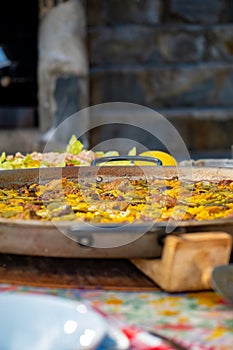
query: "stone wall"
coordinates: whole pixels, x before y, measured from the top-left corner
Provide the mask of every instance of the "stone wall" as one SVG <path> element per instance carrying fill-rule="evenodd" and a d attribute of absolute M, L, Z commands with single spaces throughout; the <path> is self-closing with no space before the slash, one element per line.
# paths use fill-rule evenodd
<path fill-rule="evenodd" d="M 191 151 L 209 151 L 223 150 L 228 152 L 233 141 L 233 2 L 229 0 L 117 0 L 87 0 L 87 22 L 89 42 L 90 77 L 90 105 L 114 101 L 131 102 L 150 107 L 162 113 L 175 125 Z"/>
<path fill-rule="evenodd" d="M 39 27 L 38 46 L 39 62 L 38 66 L 39 102 L 40 129 L 42 133 L 42 140 L 45 144 L 50 139 L 57 127 L 69 117 L 78 111 L 89 106 L 89 80 L 88 76 L 89 66 L 86 41 L 86 20 L 85 11 L 82 0 L 47 0 L 39 3 L 41 4 L 40 13 L 41 17 Z M 68 122 L 58 139 L 64 144 L 67 143 L 73 130 L 69 126 Z M 82 140 L 87 144 L 86 138 Z M 88 124 L 88 119 L 85 123 Z"/>

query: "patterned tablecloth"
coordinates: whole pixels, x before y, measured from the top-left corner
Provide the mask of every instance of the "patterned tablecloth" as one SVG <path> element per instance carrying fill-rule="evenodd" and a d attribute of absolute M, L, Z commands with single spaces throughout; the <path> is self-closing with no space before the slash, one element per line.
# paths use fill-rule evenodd
<path fill-rule="evenodd" d="M 215 292 L 205 292 L 186 294 L 170 294 L 158 291 L 152 292 L 128 292 L 93 290 L 69 289 L 56 289 L 0 284 L 0 292 L 11 292 L 48 294 L 78 300 L 85 299 L 109 314 L 133 325 L 143 327 L 149 330 L 155 331 L 174 339 L 179 340 L 181 344 L 185 345 L 190 349 L 195 350 L 202 349 L 233 350 L 233 307 L 225 303 Z"/>

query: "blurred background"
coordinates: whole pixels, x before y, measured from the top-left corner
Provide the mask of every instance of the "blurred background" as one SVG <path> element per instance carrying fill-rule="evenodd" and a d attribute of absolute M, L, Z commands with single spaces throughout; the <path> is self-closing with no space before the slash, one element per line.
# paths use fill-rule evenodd
<path fill-rule="evenodd" d="M 229 0 L 70 0 L 24 0 L 20 2 L 9 0 L 1 4 L 0 19 L 0 150 L 9 153 L 19 151 L 23 153 L 41 149 L 53 129 L 68 116 L 85 107 L 107 102 L 129 102 L 149 107 L 165 116 L 178 130 L 193 158 L 212 157 L 231 157 L 231 146 L 233 138 L 233 2 Z M 105 139 L 106 130 L 97 127 L 88 134 L 88 141 L 90 148 Z M 119 126 L 107 130 L 108 137 L 121 137 L 136 132 L 132 128 L 127 131 Z M 147 137 L 148 148 L 151 142 Z"/>

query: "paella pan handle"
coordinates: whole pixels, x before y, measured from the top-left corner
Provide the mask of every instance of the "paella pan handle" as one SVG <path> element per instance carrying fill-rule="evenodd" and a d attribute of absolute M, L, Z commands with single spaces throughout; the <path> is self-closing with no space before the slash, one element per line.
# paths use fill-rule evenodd
<path fill-rule="evenodd" d="M 110 156 L 102 157 L 94 159 L 91 163 L 92 166 L 95 166 L 99 164 L 100 163 L 115 161 L 121 161 L 130 160 L 132 165 L 133 165 L 135 161 L 143 161 L 155 163 L 159 166 L 162 166 L 162 161 L 159 159 L 154 157 L 144 156 L 135 156 L 126 155 L 122 156 Z"/>

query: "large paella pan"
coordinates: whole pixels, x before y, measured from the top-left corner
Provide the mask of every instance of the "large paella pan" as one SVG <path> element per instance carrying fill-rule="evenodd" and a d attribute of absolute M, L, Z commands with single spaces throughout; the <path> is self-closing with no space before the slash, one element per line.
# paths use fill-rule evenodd
<path fill-rule="evenodd" d="M 0 172 L 0 186 L 1 190 L 0 205 L 0 252 L 9 253 L 48 256 L 75 257 L 119 257 L 123 258 L 144 257 L 159 257 L 161 254 L 164 236 L 176 232 L 190 232 L 222 230 L 233 234 L 233 170 L 228 168 L 189 167 L 129 166 L 111 166 L 105 167 L 91 166 L 75 167 L 5 170 Z M 77 195 L 81 190 L 82 200 L 77 202 Z M 77 187 L 70 189 L 71 184 Z"/>

